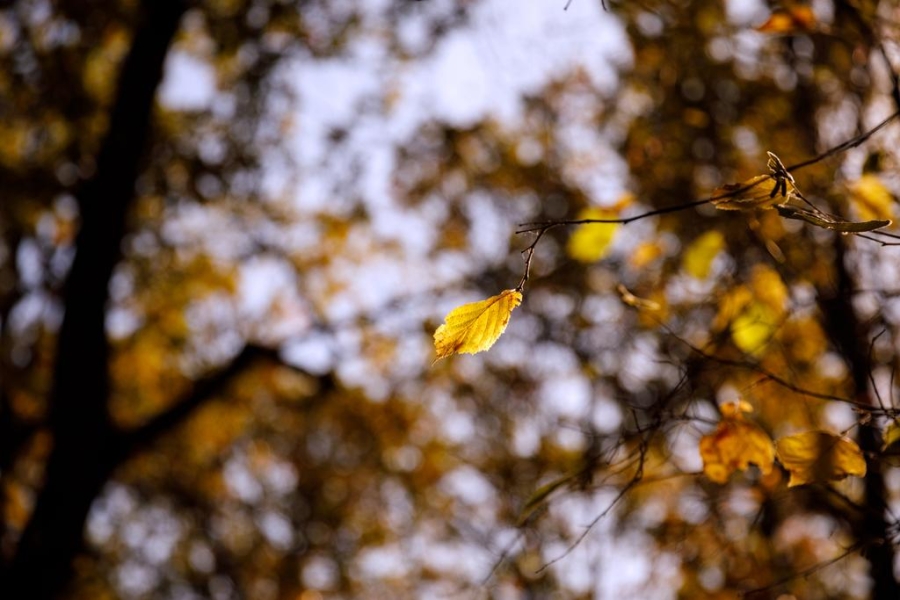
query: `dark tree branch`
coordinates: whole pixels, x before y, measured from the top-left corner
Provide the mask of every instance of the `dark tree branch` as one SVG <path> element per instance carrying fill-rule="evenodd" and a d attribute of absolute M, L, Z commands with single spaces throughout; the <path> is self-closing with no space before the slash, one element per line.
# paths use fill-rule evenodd
<path fill-rule="evenodd" d="M 225 367 L 198 380 L 184 397 L 175 401 L 170 408 L 160 413 L 138 428 L 120 434 L 115 453 L 121 461 L 151 444 L 163 434 L 170 431 L 183 422 L 201 406 L 210 399 L 222 393 L 231 382 L 258 360 L 267 359 L 279 361 L 277 350 L 258 346 L 248 345 Z"/>

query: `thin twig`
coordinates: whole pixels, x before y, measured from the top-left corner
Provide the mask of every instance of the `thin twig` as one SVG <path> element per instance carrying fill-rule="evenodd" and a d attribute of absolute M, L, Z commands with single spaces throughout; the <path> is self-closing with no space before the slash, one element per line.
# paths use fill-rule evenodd
<path fill-rule="evenodd" d="M 551 225 L 539 230 L 534 240 L 523 252 L 525 264 L 523 276 L 519 283 L 515 289 L 520 292 L 524 289 L 524 285 L 528 280 L 530 276 L 530 270 L 535 248 L 537 244 L 546 232 L 557 225 Z"/>
<path fill-rule="evenodd" d="M 649 439 L 653 434 L 652 430 L 648 437 L 642 439 L 639 450 L 639 463 L 636 471 L 629 482 L 623 487 L 609 505 L 589 523 L 585 526 L 584 530 L 566 549 L 563 553 L 541 566 L 535 573 L 540 574 L 555 564 L 569 555 L 587 536 L 597 524 L 611 512 L 628 492 L 640 482 L 643 477 L 643 472 L 649 443 Z"/>
<path fill-rule="evenodd" d="M 740 597 L 745 598 L 773 590 L 787 583 L 797 579 L 805 578 L 815 573 L 840 561 L 861 549 L 865 545 L 862 543 L 856 543 L 834 558 L 816 564 L 808 568 L 792 574 L 781 579 L 769 585 L 753 589 L 739 594 Z"/>
<path fill-rule="evenodd" d="M 877 385 L 872 368 L 869 368 L 868 375 L 869 381 L 878 402 L 878 403 L 882 410 L 887 411 L 884 402 Z M 874 349 L 876 341 L 888 330 L 885 327 L 880 332 L 872 338 L 869 346 L 868 357 L 868 362 L 870 366 L 873 364 L 874 356 Z"/>
<path fill-rule="evenodd" d="M 657 321 L 662 328 L 677 341 L 681 343 L 693 352 L 705 359 L 722 365 L 751 370 L 761 375 L 765 378 L 789 390 L 801 395 L 822 400 L 836 401 L 848 404 L 867 413 L 879 413 L 889 416 L 894 416 L 898 411 L 892 408 L 875 409 L 870 404 L 835 395 L 818 392 L 800 387 L 766 369 L 760 365 L 749 361 L 728 359 L 712 355 L 692 344 L 680 336 L 662 322 Z"/>
<path fill-rule="evenodd" d="M 866 141 L 873 135 L 899 116 L 900 116 L 900 109 L 886 118 L 871 129 L 826 151 L 819 155 L 806 161 L 789 166 L 788 171 L 795 171 L 820 162 L 825 159 L 860 145 Z"/>
<path fill-rule="evenodd" d="M 566 220 L 522 223 L 516 233 L 521 234 L 531 232 L 537 232 L 555 227 L 595 223 L 604 224 L 628 224 L 642 219 L 683 210 L 710 203 L 723 199 L 737 196 L 767 181 L 774 178 L 771 174 L 752 183 L 724 193 L 677 205 L 656 209 L 628 217 L 620 218 Z M 900 116 L 900 109 L 868 131 L 842 143 L 806 161 L 787 167 L 787 171 L 795 171 L 817 163 L 836 154 L 857 146 L 869 139 L 872 135 Z"/>

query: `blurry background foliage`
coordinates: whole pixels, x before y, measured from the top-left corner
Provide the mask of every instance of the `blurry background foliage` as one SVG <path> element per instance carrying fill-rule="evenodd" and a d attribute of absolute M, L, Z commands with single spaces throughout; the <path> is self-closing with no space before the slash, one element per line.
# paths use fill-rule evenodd
<path fill-rule="evenodd" d="M 61 589 L 63 598 L 273 599 L 490 597 L 503 598 L 729 598 L 757 588 L 762 598 L 896 598 L 900 463 L 880 438 L 898 407 L 900 250 L 783 219 L 775 212 L 725 213 L 706 206 L 589 232 L 554 228 L 537 246 L 523 303 L 490 353 L 447 358 L 434 366 L 431 334 L 451 308 L 516 286 L 529 236 L 515 236 L 517 223 L 613 213 L 625 216 L 706 197 L 717 187 L 765 173 L 767 149 L 791 165 L 844 141 L 897 110 L 900 13 L 895 1 L 615 0 L 531 0 L 195 0 L 20 0 L 0 9 L 0 591 L 14 598 L 43 556 L 72 567 L 30 579 L 34 599 Z M 820 429 L 856 438 L 869 463 L 866 477 L 787 488 L 787 473 L 778 465 L 766 476 L 752 467 L 716 484 L 703 476 L 698 441 L 717 428 L 720 404 L 742 398 L 754 411 L 745 417 L 772 438 Z M 894 123 L 861 146 L 793 173 L 807 198 L 845 219 L 897 218 L 899 128 Z M 113 125 L 130 53 L 149 32 L 146 14 L 168 10 L 177 18 L 155 99 L 137 173 L 124 195 L 98 196 L 85 182 L 109 176 L 97 154 L 121 134 Z M 112 206 L 127 207 L 127 226 L 104 300 L 93 304 L 110 356 L 59 344 L 64 316 L 82 289 L 64 291 L 86 219 L 102 223 Z M 97 445 L 119 451 L 98 477 L 75 454 L 64 490 L 71 501 L 88 494 L 73 526 L 85 545 L 67 550 L 28 533 L 42 500 L 66 503 L 47 465 L 55 451 Z M 59 368 L 102 361 L 110 380 L 105 393 L 53 386 Z M 62 397 L 81 433 L 53 417 Z M 617 285 L 652 304 L 623 303 Z"/>

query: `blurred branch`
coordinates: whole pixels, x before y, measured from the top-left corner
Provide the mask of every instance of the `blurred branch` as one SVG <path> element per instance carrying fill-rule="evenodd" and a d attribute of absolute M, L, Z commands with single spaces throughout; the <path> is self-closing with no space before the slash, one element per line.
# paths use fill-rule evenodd
<path fill-rule="evenodd" d="M 160 413 L 138 428 L 120 434 L 115 453 L 123 460 L 135 452 L 147 447 L 162 435 L 170 431 L 183 422 L 207 401 L 222 393 L 230 383 L 256 363 L 265 360 L 283 364 L 275 349 L 254 345 L 246 345 L 228 365 L 198 380 L 190 391 L 183 397 L 174 401 L 170 408 Z M 326 387 L 333 387 L 333 381 L 326 382 Z"/>
<path fill-rule="evenodd" d="M 821 400 L 845 403 L 864 413 L 875 414 L 883 414 L 890 417 L 896 417 L 900 410 L 886 407 L 876 407 L 869 403 L 841 396 L 814 391 L 795 384 L 767 369 L 760 364 L 747 360 L 739 360 L 726 358 L 714 355 L 694 345 L 679 335 L 664 323 L 656 321 L 659 326 L 672 338 L 683 345 L 699 357 L 715 364 L 747 370 L 757 373 L 767 380 L 800 395 Z"/>
<path fill-rule="evenodd" d="M 638 463 L 636 471 L 629 481 L 623 486 L 607 507 L 585 526 L 581 534 L 559 555 L 543 564 L 535 573 L 540 574 L 569 555 L 583 541 L 596 525 L 614 509 L 631 489 L 640 483 L 643 477 L 649 444 L 654 432 L 652 430 L 649 435 L 641 440 L 638 452 Z"/>
<path fill-rule="evenodd" d="M 769 585 L 752 589 L 741 593 L 740 598 L 749 598 L 772 591 L 794 580 L 806 578 L 828 567 L 861 550 L 866 546 L 860 542 L 852 545 L 836 556 L 831 559 L 821 562 L 776 581 Z"/>

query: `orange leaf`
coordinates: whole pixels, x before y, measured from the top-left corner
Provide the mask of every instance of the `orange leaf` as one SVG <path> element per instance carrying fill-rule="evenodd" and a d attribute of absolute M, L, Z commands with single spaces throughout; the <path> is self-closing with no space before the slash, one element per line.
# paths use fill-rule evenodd
<path fill-rule="evenodd" d="M 784 9 L 774 11 L 768 20 L 764 23 L 756 28 L 757 31 L 772 34 L 791 34 L 809 32 L 815 31 L 817 27 L 817 21 L 814 13 L 811 7 L 804 5 L 799 5 Z"/>
<path fill-rule="evenodd" d="M 753 409 L 744 401 L 736 403 L 722 405 L 723 418 L 714 432 L 701 438 L 699 447 L 704 466 L 704 472 L 709 479 L 718 483 L 725 483 L 734 471 L 747 469 L 751 463 L 757 465 L 763 475 L 767 475 L 772 471 L 775 454 L 773 444 L 769 436 L 757 425 L 745 420 L 743 413 L 748 412 Z"/>

